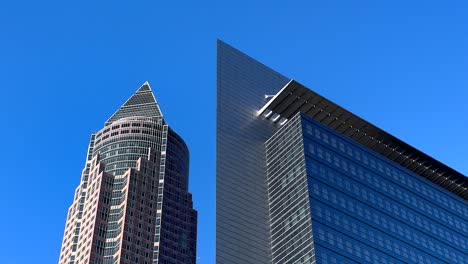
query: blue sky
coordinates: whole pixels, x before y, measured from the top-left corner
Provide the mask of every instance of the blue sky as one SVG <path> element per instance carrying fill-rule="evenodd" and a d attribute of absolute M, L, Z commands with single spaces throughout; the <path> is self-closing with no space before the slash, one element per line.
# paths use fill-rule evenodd
<path fill-rule="evenodd" d="M 295 79 L 328 98 L 466 175 L 468 171 L 468 103 L 468 4 L 464 1 L 324 1 L 237 1 L 98 1 L 1 1 L 0 7 L 0 116 L 2 123 L 1 177 L 3 189 L 0 193 L 0 263 L 56 263 L 59 255 L 67 209 L 71 202 L 84 165 L 86 149 L 91 132 L 99 130 L 110 115 L 146 80 L 150 82 L 167 121 L 187 142 L 191 151 L 191 189 L 199 216 L 199 232 L 198 251 L 199 263 L 214 263 L 215 167 L 215 87 L 216 39 L 220 38 L 285 75 Z"/>

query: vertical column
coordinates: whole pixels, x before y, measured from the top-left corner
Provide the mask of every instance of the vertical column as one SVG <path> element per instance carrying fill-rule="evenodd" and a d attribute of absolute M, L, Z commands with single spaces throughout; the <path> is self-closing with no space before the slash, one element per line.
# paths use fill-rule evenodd
<path fill-rule="evenodd" d="M 164 124 L 163 129 L 161 146 L 161 150 L 160 167 L 158 189 L 156 218 L 156 222 L 154 242 L 153 264 L 157 264 L 159 259 L 160 246 L 161 224 L 161 219 L 163 204 L 163 197 L 165 169 L 166 157 L 167 144 L 168 130 L 168 126 Z"/>

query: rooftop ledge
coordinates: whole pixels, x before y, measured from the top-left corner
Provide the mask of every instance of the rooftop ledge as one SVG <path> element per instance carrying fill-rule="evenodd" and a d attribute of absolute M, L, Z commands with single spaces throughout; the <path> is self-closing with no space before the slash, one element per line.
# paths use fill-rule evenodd
<path fill-rule="evenodd" d="M 319 122 L 329 127 L 347 137 L 361 144 L 413 172 L 431 181 L 466 200 L 468 199 L 468 180 L 466 176 L 462 174 L 424 153 L 377 127 L 337 105 L 295 81 L 291 80 L 260 109 L 257 114 L 276 123 L 283 124 L 297 113 L 301 112 Z"/>

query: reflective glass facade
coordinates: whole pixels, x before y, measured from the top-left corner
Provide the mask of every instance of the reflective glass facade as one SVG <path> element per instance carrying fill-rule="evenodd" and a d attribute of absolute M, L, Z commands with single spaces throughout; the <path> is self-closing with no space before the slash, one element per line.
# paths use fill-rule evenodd
<path fill-rule="evenodd" d="M 268 263 L 271 254 L 270 246 L 265 158 L 264 142 L 279 128 L 267 120 L 259 120 L 256 115 L 257 108 L 267 102 L 264 93 L 273 94 L 287 83 L 288 79 L 218 40 L 217 77 L 217 128 L 216 151 L 216 263 Z"/>
<path fill-rule="evenodd" d="M 468 209 L 463 199 L 425 179 L 413 173 L 326 127 L 304 114 L 299 113 L 266 141 L 268 195 L 272 259 L 272 263 L 463 263 L 467 260 L 467 227 Z"/>
<path fill-rule="evenodd" d="M 301 119 L 299 115 L 287 123 L 266 142 L 267 173 L 271 247 L 272 254 L 271 259 L 272 263 L 314 263 L 314 247 L 311 216 L 310 218 L 309 186 L 306 171 L 306 162 L 304 154 L 304 149 Z"/>
<path fill-rule="evenodd" d="M 351 260 L 360 263 L 464 263 L 468 260 L 466 236 L 468 232 L 467 225 L 468 209 L 463 199 L 432 183 L 350 140 L 306 116 L 302 116 L 304 147 L 315 248 L 319 251 L 324 249 L 329 253 L 321 254 L 317 253 L 317 263 L 332 263 L 331 257 Z"/>
<path fill-rule="evenodd" d="M 288 79 L 219 40 L 218 44 L 217 117 L 217 164 L 216 257 L 217 263 L 453 263 L 466 263 L 468 229 L 467 178 L 463 175 L 313 92 L 293 80 Z"/>

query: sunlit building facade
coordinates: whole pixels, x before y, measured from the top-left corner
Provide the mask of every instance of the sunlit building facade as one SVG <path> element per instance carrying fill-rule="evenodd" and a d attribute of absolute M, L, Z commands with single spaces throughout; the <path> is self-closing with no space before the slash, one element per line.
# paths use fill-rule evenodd
<path fill-rule="evenodd" d="M 69 209 L 65 229 L 59 262 L 65 264 L 92 263 L 143 263 L 147 264 L 164 263 L 196 263 L 197 212 L 193 209 L 192 196 L 188 191 L 189 161 L 189 151 L 183 140 L 166 123 L 149 84 L 145 83 L 107 121 L 101 130 L 91 135 L 85 167 L 82 173 L 81 181 L 75 192 L 74 200 Z"/>
<path fill-rule="evenodd" d="M 307 88 L 301 84 L 278 73 L 218 40 L 217 77 L 217 128 L 216 263 L 464 263 L 468 258 L 468 234 L 467 177 L 452 169 Z"/>

